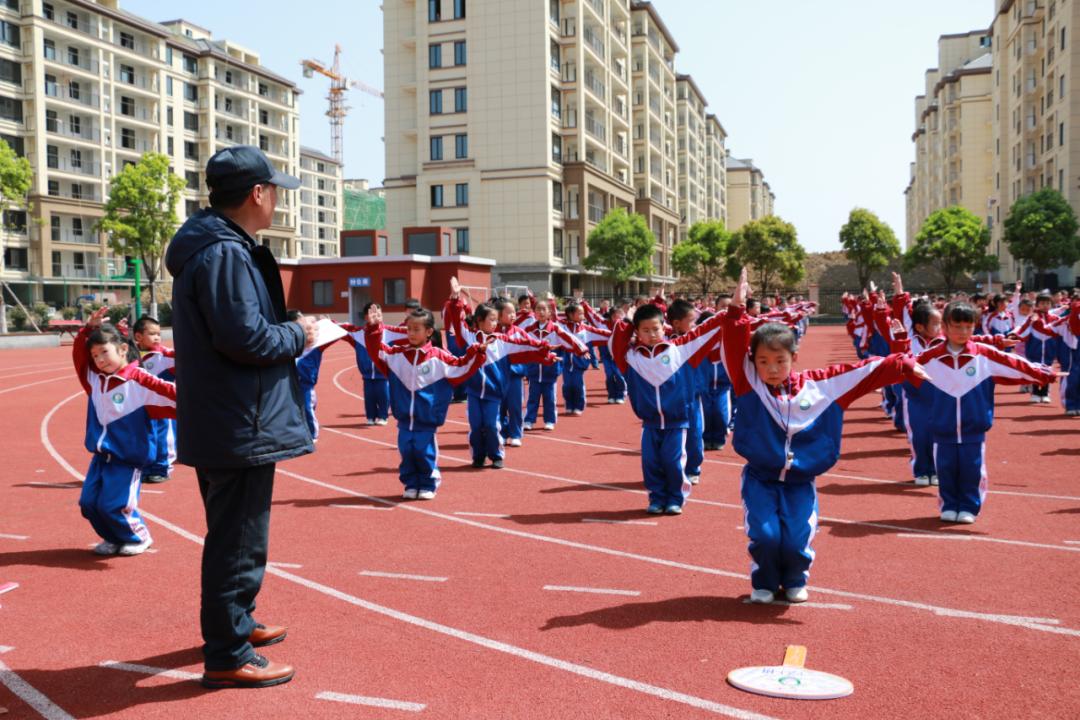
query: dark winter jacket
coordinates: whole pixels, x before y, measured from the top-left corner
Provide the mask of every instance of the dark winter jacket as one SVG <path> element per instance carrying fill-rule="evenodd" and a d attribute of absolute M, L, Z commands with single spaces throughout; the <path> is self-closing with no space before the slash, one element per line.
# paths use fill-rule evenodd
<path fill-rule="evenodd" d="M 278 266 L 269 248 L 256 244 L 242 228 L 212 209 L 203 209 L 188 219 L 173 238 L 166 253 L 166 267 L 174 279 L 172 301 L 177 393 L 177 454 L 180 463 L 203 468 L 233 468 L 263 465 L 313 452 L 313 444 L 301 407 L 302 402 L 295 361 L 304 348 L 304 333 L 300 325 L 286 320 L 284 294 Z"/>

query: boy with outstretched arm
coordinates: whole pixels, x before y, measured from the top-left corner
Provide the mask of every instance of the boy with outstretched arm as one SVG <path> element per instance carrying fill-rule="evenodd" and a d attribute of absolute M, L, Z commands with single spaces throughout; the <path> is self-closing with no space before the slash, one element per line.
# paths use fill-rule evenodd
<path fill-rule="evenodd" d="M 723 319 L 724 362 L 732 383 L 738 415 L 733 442 L 735 451 L 748 461 L 742 472 L 742 495 L 752 568 L 752 602 L 768 604 L 782 588 L 789 602 L 805 602 L 808 598 L 806 586 L 814 556 L 811 544 L 817 525 L 816 477 L 829 470 L 839 458 L 844 410 L 856 399 L 877 389 L 906 379 L 927 380 L 927 374 L 911 357 L 896 353 L 887 357 L 872 357 L 856 363 L 803 371 L 792 370 L 799 351 L 794 331 L 783 325 L 770 322 L 751 333 L 749 319 L 743 314 L 743 302 L 751 294 L 744 267 L 731 307 Z"/>

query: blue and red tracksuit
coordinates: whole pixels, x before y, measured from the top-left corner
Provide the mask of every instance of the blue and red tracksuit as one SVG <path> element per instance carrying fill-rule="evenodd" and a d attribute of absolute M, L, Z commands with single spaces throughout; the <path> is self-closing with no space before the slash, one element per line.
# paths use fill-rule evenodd
<path fill-rule="evenodd" d="M 723 365 L 721 348 L 716 348 L 710 354 L 708 360 L 699 366 L 699 371 L 703 376 L 705 384 L 705 391 L 702 398 L 704 420 L 703 443 L 721 446 L 726 444 L 728 430 L 731 420 L 731 382 Z"/>
<path fill-rule="evenodd" d="M 84 444 L 93 457 L 85 478 L 79 500 L 81 512 L 103 540 L 119 545 L 150 541 L 150 534 L 138 511 L 138 501 L 143 469 L 156 458 L 157 445 L 151 426 L 151 418 L 175 417 L 175 385 L 143 370 L 137 362 L 130 363 L 112 375 L 101 373 L 94 367 L 86 342 L 91 330 L 84 327 L 76 337 L 73 349 L 73 359 L 77 375 L 88 396 L 87 426 Z"/>
<path fill-rule="evenodd" d="M 342 327 L 347 331 L 355 352 L 357 366 L 362 378 L 365 415 L 369 422 L 388 419 L 390 410 L 389 404 L 390 400 L 388 380 L 378 369 L 372 361 L 366 346 L 366 335 L 370 332 L 381 332 L 385 344 L 394 345 L 405 341 L 407 330 L 404 326 L 366 325 L 362 327 L 341 323 Z"/>
<path fill-rule="evenodd" d="M 738 415 L 733 441 L 735 449 L 747 462 L 742 475 L 742 495 L 751 559 L 752 588 L 773 591 L 804 587 L 815 555 L 811 544 L 817 528 L 818 504 L 815 478 L 830 469 L 840 457 L 843 412 L 856 399 L 881 387 L 904 380 L 915 366 L 913 358 L 900 354 L 871 358 L 854 363 L 792 373 L 782 386 L 772 387 L 759 378 L 748 351 L 750 343 L 750 323 L 741 306 L 732 306 L 724 318 L 723 342 L 724 362 L 732 383 Z"/>
<path fill-rule="evenodd" d="M 524 420 L 530 426 L 536 423 L 542 405 L 544 425 L 557 423 L 556 385 L 563 368 L 563 361 L 561 357 L 551 365 L 536 363 L 527 366 L 527 375 L 529 379 L 529 392 Z M 553 348 L 563 349 L 559 356 L 567 353 L 578 355 L 587 352 L 586 347 L 577 336 L 572 335 L 560 324 L 549 321 L 543 324 L 535 322 L 530 325 L 528 331 L 529 335 Z"/>
<path fill-rule="evenodd" d="M 928 425 L 934 441 L 934 463 L 939 482 L 940 508 L 942 512 L 968 512 L 977 516 L 985 499 L 988 481 L 985 464 L 985 436 L 993 424 L 995 385 L 1047 384 L 1053 380 L 1054 375 L 1047 367 L 1030 362 L 1023 358 L 970 340 L 964 347 L 954 351 L 944 342 L 936 343 L 916 358 L 932 379 L 921 387 L 929 396 Z"/>
<path fill-rule="evenodd" d="M 563 378 L 562 393 L 566 412 L 583 412 L 586 407 L 586 392 L 584 374 L 592 363 L 587 350 L 583 356 L 563 350 L 559 352 L 563 362 Z M 610 336 L 610 331 L 602 328 L 597 328 L 581 323 L 567 322 L 562 324 L 566 332 L 577 337 L 588 348 L 601 344 L 605 344 Z"/>
<path fill-rule="evenodd" d="M 689 496 L 691 487 L 686 475 L 686 449 L 695 392 L 695 370 L 720 341 L 721 317 L 715 316 L 682 336 L 664 341 L 652 347 L 631 343 L 634 329 L 632 324 L 622 321 L 616 325 L 609 340 L 609 349 L 613 358 L 626 378 L 631 407 L 642 422 L 642 466 L 643 478 L 651 506 L 666 508 L 672 506 L 682 507 Z"/>
<path fill-rule="evenodd" d="M 151 418 L 151 425 L 156 445 L 154 461 L 143 469 L 143 475 L 149 477 L 156 476 L 166 478 L 170 476 L 176 457 L 176 421 L 172 418 Z M 149 373 L 169 382 L 175 382 L 175 354 L 173 350 L 160 345 L 154 349 L 140 353 L 140 366 Z"/>
<path fill-rule="evenodd" d="M 1062 403 L 1067 412 L 1080 412 L 1080 300 L 1073 301 L 1068 311 L 1050 327 L 1057 334 L 1060 345 L 1059 362 L 1062 372 L 1068 373 L 1060 382 L 1061 386 L 1060 391 Z"/>
<path fill-rule="evenodd" d="M 313 439 L 317 439 L 319 434 L 319 425 L 316 414 L 317 402 L 315 387 L 317 383 L 325 346 L 307 348 L 296 361 L 298 379 L 303 397 L 305 418 L 310 432 Z"/>
<path fill-rule="evenodd" d="M 1058 339 L 1056 333 L 1050 328 L 1056 319 L 1045 312 L 1033 311 L 1021 326 L 1015 330 L 1015 334 L 1024 340 L 1024 349 L 1025 357 L 1029 362 L 1044 365 L 1051 365 L 1056 357 Z M 1037 384 L 1032 386 L 1032 395 L 1042 397 L 1048 395 L 1049 389 L 1047 384 Z"/>
<path fill-rule="evenodd" d="M 376 331 L 367 335 L 369 357 L 388 378 L 392 397 L 391 406 L 398 425 L 398 447 L 401 458 L 398 477 L 405 488 L 421 491 L 436 491 L 441 481 L 441 474 L 437 464 L 438 450 L 436 431 L 444 424 L 455 386 L 465 382 L 482 367 L 484 360 L 481 346 L 470 346 L 462 357 L 457 357 L 442 349 L 433 347 L 430 342 L 419 348 L 406 345 L 387 346 L 381 343 L 381 333 Z"/>

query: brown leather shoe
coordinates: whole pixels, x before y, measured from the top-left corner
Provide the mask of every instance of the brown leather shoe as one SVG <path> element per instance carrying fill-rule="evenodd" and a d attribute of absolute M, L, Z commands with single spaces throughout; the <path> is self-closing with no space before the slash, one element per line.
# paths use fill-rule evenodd
<path fill-rule="evenodd" d="M 256 654 L 249 663 L 233 670 L 217 671 L 205 671 L 201 681 L 204 687 L 215 689 L 222 688 L 260 688 L 273 686 L 289 682 L 293 677 L 295 672 L 293 666 L 272 662 L 260 655 Z"/>
<path fill-rule="evenodd" d="M 249 637 L 249 641 L 254 648 L 263 647 L 275 644 L 284 640 L 287 634 L 287 628 L 283 626 L 266 626 L 258 623 Z"/>

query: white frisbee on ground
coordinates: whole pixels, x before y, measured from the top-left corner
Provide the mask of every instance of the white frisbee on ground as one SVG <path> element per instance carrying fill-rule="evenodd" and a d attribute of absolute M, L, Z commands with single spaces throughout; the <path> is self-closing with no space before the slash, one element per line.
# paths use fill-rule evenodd
<path fill-rule="evenodd" d="M 854 688 L 851 682 L 837 675 L 805 668 L 806 648 L 802 646 L 789 646 L 782 666 L 756 666 L 739 668 L 730 672 L 727 677 L 728 682 L 733 686 L 744 691 L 771 697 L 810 700 L 824 700 L 845 697 L 853 693 Z"/>

